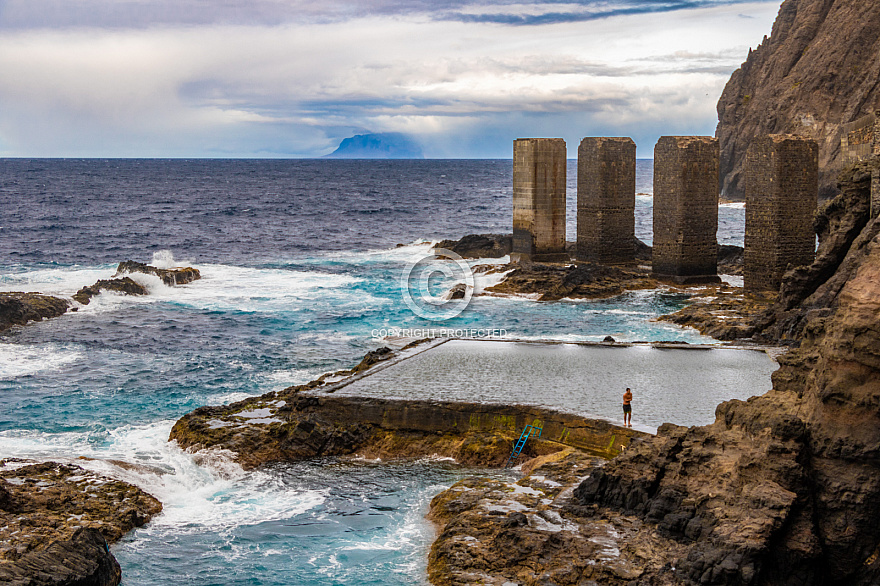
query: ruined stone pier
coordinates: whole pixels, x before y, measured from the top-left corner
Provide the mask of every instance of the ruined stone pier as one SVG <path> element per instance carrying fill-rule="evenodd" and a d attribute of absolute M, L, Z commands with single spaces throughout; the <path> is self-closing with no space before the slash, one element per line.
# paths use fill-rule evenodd
<path fill-rule="evenodd" d="M 578 153 L 577 200 L 577 260 L 613 264 L 624 264 L 633 263 L 635 259 L 635 176 L 636 144 L 629 138 L 587 137 L 582 140 Z"/>
<path fill-rule="evenodd" d="M 566 142 L 559 138 L 526 138 L 514 140 L 513 149 L 513 241 L 511 259 L 516 262 L 527 260 L 543 262 L 566 262 L 570 260 L 565 250 L 566 214 Z"/>
<path fill-rule="evenodd" d="M 654 235 L 653 260 L 653 275 L 657 278 L 682 284 L 720 282 L 717 272 L 717 252 L 719 149 L 718 140 L 712 137 L 687 136 L 663 136 L 655 146 L 653 227 Z"/>
<path fill-rule="evenodd" d="M 818 200 L 818 146 L 815 141 L 792 135 L 770 135 L 752 139 L 744 167 L 745 172 L 746 218 L 744 264 L 744 289 L 749 292 L 774 291 L 779 289 L 783 275 L 788 267 L 808 265 L 815 259 L 815 234 L 813 222 Z"/>

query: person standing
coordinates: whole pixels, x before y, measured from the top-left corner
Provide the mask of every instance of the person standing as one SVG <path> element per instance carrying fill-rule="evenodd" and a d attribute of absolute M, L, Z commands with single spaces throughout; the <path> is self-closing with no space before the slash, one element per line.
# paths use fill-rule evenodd
<path fill-rule="evenodd" d="M 633 398 L 633 395 L 630 388 L 626 388 L 626 390 L 623 396 L 624 425 L 627 427 L 632 427 L 631 422 L 631 414 L 632 410 L 631 406 L 631 402 Z"/>

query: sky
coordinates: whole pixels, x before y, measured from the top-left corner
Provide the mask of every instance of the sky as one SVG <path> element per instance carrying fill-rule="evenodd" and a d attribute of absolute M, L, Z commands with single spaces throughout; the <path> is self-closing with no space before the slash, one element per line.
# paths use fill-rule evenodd
<path fill-rule="evenodd" d="M 0 0 L 0 157 L 317 157 L 332 152 L 342 139 L 358 134 L 392 132 L 411 134 L 429 158 L 511 158 L 513 140 L 522 137 L 563 137 L 573 159 L 582 136 L 630 136 L 636 141 L 639 157 L 649 158 L 660 135 L 713 135 L 717 121 L 716 103 L 729 76 L 770 31 L 782 0 L 570 0 L 521 3 L 508 0 L 249 0 Z"/>

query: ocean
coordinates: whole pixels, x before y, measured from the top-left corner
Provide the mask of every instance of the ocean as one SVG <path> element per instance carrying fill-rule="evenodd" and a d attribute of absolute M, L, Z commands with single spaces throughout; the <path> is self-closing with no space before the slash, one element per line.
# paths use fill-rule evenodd
<path fill-rule="evenodd" d="M 137 276 L 151 291 L 143 298 L 104 293 L 74 313 L 0 333 L 0 456 L 70 461 L 136 484 L 162 500 L 166 510 L 149 525 L 134 531 L 112 548 L 123 569 L 123 584 L 415 584 L 424 582 L 426 558 L 433 531 L 423 518 L 431 496 L 471 472 L 444 460 L 387 463 L 328 460 L 281 465 L 246 473 L 221 454 L 196 458 L 166 441 L 175 419 L 201 405 L 225 403 L 308 381 L 325 372 L 353 366 L 367 352 L 384 344 L 372 332 L 392 328 L 436 327 L 436 322 L 414 315 L 401 298 L 400 274 L 407 265 L 427 255 L 432 241 L 475 233 L 511 231 L 511 160 L 348 161 L 340 160 L 54 160 L 0 159 L 0 291 L 35 291 L 63 297 L 114 273 L 117 262 L 130 259 L 160 266 L 192 265 L 201 270 L 202 280 L 170 289 L 154 277 Z M 712 342 L 696 332 L 650 319 L 684 306 L 682 295 L 659 290 L 630 293 L 610 300 L 541 303 L 525 298 L 476 297 L 465 312 L 443 324 L 452 328 L 500 328 L 513 338 L 595 342 L 610 334 L 620 341 L 657 340 Z M 651 161 L 638 161 L 637 236 L 651 243 Z M 735 203 L 719 209 L 719 242 L 743 245 L 744 210 Z M 575 162 L 569 162 L 568 239 L 575 237 Z M 139 465 L 125 470 L 107 461 L 116 459 Z"/>

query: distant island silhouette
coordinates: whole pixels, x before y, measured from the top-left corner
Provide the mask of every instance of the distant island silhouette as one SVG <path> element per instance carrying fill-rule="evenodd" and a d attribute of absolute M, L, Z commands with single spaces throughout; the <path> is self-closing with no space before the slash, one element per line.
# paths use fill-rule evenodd
<path fill-rule="evenodd" d="M 372 133 L 359 135 L 344 139 L 333 153 L 328 154 L 325 158 L 370 159 L 423 159 L 424 155 L 421 148 L 410 136 L 400 133 Z"/>

